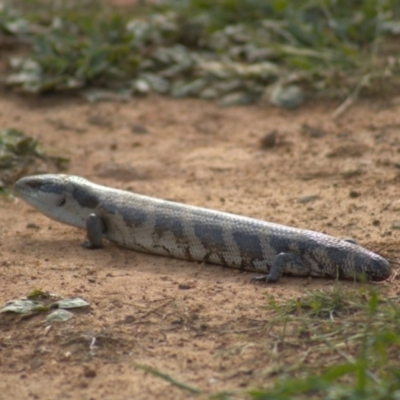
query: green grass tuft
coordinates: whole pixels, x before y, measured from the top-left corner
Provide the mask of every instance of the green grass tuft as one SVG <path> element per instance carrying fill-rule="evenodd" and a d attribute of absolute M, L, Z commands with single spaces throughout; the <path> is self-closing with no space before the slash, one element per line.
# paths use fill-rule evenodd
<path fill-rule="evenodd" d="M 325 399 L 334 400 L 394 400 L 400 398 L 400 308 L 398 299 L 391 299 L 382 295 L 374 288 L 351 290 L 336 287 L 329 291 L 307 291 L 299 300 L 275 301 L 270 295 L 266 309 L 273 312 L 276 316 L 270 322 L 267 331 L 279 340 L 280 358 L 284 357 L 284 348 L 289 346 L 298 353 L 299 362 L 295 365 L 287 365 L 282 369 L 278 369 L 265 380 L 265 387 L 247 390 L 213 394 L 197 389 L 195 390 L 213 399 L 224 394 L 225 398 L 249 398 L 255 400 Z M 169 375 L 157 372 L 156 376 L 186 390 L 186 385 L 181 383 L 177 384 Z"/>
<path fill-rule="evenodd" d="M 164 1 L 161 5 L 127 9 L 114 8 L 92 0 L 83 5 L 72 2 L 62 6 L 41 5 L 34 9 L 31 2 L 16 2 L 13 9 L 9 7 L 0 11 L 0 35 L 14 38 L 16 43 L 28 45 L 26 56 L 21 60 L 12 60 L 12 71 L 7 80 L 8 84 L 35 93 L 82 89 L 87 87 L 128 88 L 133 94 L 153 91 L 178 97 L 198 97 L 206 99 L 222 99 L 234 93 L 238 103 L 244 104 L 266 98 L 274 86 L 298 85 L 310 96 L 343 96 L 367 89 L 372 93 L 389 92 L 398 86 L 400 65 L 397 42 L 400 34 L 400 8 L 396 0 L 343 1 L 276 0 L 268 2 L 258 0 L 180 1 L 176 0 Z"/>

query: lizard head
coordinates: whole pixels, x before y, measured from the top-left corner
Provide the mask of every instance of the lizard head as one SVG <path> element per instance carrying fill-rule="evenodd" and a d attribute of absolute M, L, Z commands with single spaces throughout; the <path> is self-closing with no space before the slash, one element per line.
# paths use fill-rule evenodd
<path fill-rule="evenodd" d="M 90 187 L 92 184 L 88 181 L 79 177 L 60 174 L 44 174 L 42 175 L 35 175 L 22 178 L 16 182 L 14 188 L 16 192 L 24 201 L 52 219 L 81 228 L 85 228 L 86 220 L 87 216 L 95 211 L 98 201 Z"/>

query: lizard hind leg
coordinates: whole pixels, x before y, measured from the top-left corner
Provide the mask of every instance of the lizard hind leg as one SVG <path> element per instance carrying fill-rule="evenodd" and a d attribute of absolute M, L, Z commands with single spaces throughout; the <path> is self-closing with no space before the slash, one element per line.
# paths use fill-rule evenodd
<path fill-rule="evenodd" d="M 86 221 L 87 241 L 83 244 L 85 248 L 92 249 L 96 249 L 104 247 L 102 243 L 103 234 L 105 231 L 105 225 L 103 221 L 100 217 L 93 213 L 87 217 Z"/>
<path fill-rule="evenodd" d="M 252 278 L 252 281 L 263 281 L 267 283 L 274 283 L 278 281 L 283 274 L 288 274 L 296 276 L 310 276 L 310 268 L 298 254 L 292 253 L 283 253 L 278 254 L 275 258 L 273 262 L 270 270 L 268 274 Z"/>

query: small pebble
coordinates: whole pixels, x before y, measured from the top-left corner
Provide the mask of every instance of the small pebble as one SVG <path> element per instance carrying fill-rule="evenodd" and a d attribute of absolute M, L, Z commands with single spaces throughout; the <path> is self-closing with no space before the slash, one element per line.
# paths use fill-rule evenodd
<path fill-rule="evenodd" d="M 189 284 L 179 284 L 178 287 L 178 289 L 183 290 L 188 290 L 193 288 L 193 286 Z"/>
<path fill-rule="evenodd" d="M 317 195 L 309 195 L 307 196 L 303 196 L 298 198 L 297 201 L 298 203 L 305 204 L 315 201 L 321 198 Z"/>
<path fill-rule="evenodd" d="M 400 229 L 400 221 L 394 221 L 392 224 L 392 228 L 395 229 Z"/>
<path fill-rule="evenodd" d="M 149 133 L 148 129 L 144 126 L 139 124 L 133 124 L 131 128 L 132 132 L 138 134 L 145 134 Z"/>
<path fill-rule="evenodd" d="M 322 137 L 326 135 L 326 131 L 320 127 L 318 126 L 314 126 L 307 123 L 304 123 L 301 128 L 301 132 L 304 134 L 309 136 L 313 138 L 318 138 Z"/>
<path fill-rule="evenodd" d="M 40 229 L 39 225 L 38 225 L 34 223 L 29 223 L 25 226 L 29 229 L 33 229 L 38 230 Z"/>
<path fill-rule="evenodd" d="M 390 209 L 393 211 L 400 211 L 400 200 L 397 200 L 393 201 L 390 205 Z"/>
<path fill-rule="evenodd" d="M 89 367 L 85 366 L 83 372 L 84 377 L 89 378 L 93 378 L 97 376 L 97 374 L 95 370 Z"/>
<path fill-rule="evenodd" d="M 135 317 L 132 315 L 126 315 L 123 321 L 124 324 L 129 324 L 134 322 L 135 321 Z"/>
<path fill-rule="evenodd" d="M 352 198 L 356 198 L 360 196 L 361 194 L 362 193 L 352 190 L 349 192 L 349 196 Z"/>
<path fill-rule="evenodd" d="M 277 131 L 276 130 L 272 130 L 263 136 L 261 140 L 261 148 L 266 149 L 274 147 L 276 144 L 277 135 Z"/>

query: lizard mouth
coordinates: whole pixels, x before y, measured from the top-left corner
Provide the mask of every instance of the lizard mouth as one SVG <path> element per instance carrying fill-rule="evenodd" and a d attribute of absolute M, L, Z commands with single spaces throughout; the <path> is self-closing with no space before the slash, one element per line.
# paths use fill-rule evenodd
<path fill-rule="evenodd" d="M 18 195 L 22 196 L 26 196 L 32 194 L 33 189 L 34 190 L 36 191 L 39 187 L 39 186 L 36 181 L 34 185 L 31 184 L 34 182 L 31 182 L 27 181 L 24 177 L 16 182 L 14 186 L 14 190 Z"/>

